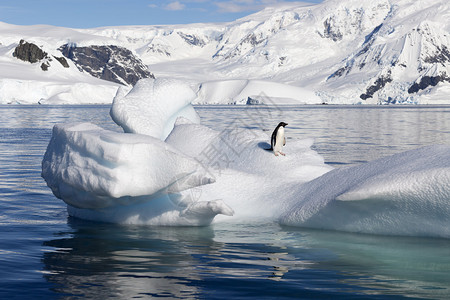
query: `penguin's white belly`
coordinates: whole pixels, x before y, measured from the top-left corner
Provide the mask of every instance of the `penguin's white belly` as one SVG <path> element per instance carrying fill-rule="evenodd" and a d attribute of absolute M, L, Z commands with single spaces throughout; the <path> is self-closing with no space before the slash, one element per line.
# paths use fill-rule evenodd
<path fill-rule="evenodd" d="M 277 133 L 276 139 L 275 142 L 274 149 L 273 149 L 275 153 L 281 151 L 284 143 L 285 136 L 284 131 L 284 127 L 280 127 Z"/>

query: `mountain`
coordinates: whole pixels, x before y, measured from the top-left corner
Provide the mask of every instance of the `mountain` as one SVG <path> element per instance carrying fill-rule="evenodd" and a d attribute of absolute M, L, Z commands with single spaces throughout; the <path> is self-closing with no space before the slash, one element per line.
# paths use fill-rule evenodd
<path fill-rule="evenodd" d="M 131 87 L 141 78 L 155 78 L 143 61 L 130 50 L 120 46 L 115 41 L 82 33 L 73 29 L 60 28 L 49 26 L 18 26 L 0 23 L 0 103 L 23 104 L 33 103 L 46 104 L 63 104 L 110 103 L 120 85 Z"/>
<path fill-rule="evenodd" d="M 230 23 L 153 26 L 131 26 L 84 29 L 71 29 L 48 26 L 17 26 L 0 23 L 0 99 L 0 103 L 5 103 L 5 82 L 12 79 L 4 67 L 12 68 L 16 66 L 20 72 L 13 72 L 15 82 L 23 77 L 32 77 L 35 82 L 47 81 L 52 68 L 56 69 L 50 81 L 79 82 L 89 86 L 98 85 L 111 90 L 101 102 L 110 102 L 109 94 L 113 94 L 119 84 L 133 85 L 137 79 L 151 76 L 177 78 L 188 81 L 198 91 L 200 103 L 257 103 L 268 94 L 277 103 L 277 90 L 295 91 L 291 85 L 304 91 L 294 100 L 300 103 L 360 104 L 399 104 L 403 103 L 436 104 L 450 103 L 450 22 L 450 8 L 447 0 L 374 0 L 370 1 L 344 0 L 326 0 L 320 4 L 290 3 L 267 8 L 261 11 Z M 47 72 L 38 69 L 47 59 L 39 63 L 19 64 L 13 53 L 21 40 L 36 44 L 53 60 L 64 56 L 70 68 L 51 62 Z M 80 56 L 90 56 L 101 48 L 103 52 L 121 49 L 98 66 L 81 66 Z M 78 49 L 78 53 L 68 53 L 68 49 Z M 280 99 L 293 93 L 280 93 Z M 219 89 L 226 91 L 220 98 Z M 131 80 L 123 79 L 132 73 Z M 252 91 L 248 95 L 242 91 Z M 48 99 L 42 102 L 53 103 Z M 97 78 L 114 81 L 108 82 Z"/>

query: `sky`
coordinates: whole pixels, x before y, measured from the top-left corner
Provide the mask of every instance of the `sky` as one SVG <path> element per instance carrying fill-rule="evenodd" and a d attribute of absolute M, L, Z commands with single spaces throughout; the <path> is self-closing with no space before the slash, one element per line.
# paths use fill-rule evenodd
<path fill-rule="evenodd" d="M 89 28 L 106 26 L 137 25 L 185 24 L 192 23 L 227 22 L 235 20 L 260 10 L 267 6 L 271 6 L 286 2 L 297 2 L 286 0 L 215 0 L 211 1 L 201 0 L 100 0 L 0 0 L 0 21 L 11 24 L 22 25 L 28 25 L 43 24 L 74 28 Z M 324 0 L 307 0 L 311 3 L 319 3 Z"/>

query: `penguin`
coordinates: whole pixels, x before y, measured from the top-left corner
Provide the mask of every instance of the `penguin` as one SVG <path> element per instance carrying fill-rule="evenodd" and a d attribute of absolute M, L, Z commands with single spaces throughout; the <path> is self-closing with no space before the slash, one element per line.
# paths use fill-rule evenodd
<path fill-rule="evenodd" d="M 271 149 L 268 149 L 273 151 L 276 157 L 280 154 L 284 156 L 285 156 L 285 153 L 281 152 L 282 148 L 286 143 L 286 141 L 284 129 L 288 124 L 283 122 L 280 122 L 274 130 L 271 137 Z"/>

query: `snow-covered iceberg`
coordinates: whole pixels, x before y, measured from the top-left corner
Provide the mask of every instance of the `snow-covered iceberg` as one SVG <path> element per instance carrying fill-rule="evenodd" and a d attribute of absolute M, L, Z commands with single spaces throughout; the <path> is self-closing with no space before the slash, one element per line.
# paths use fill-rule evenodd
<path fill-rule="evenodd" d="M 52 138 L 49 144 L 42 163 L 42 174 L 55 196 L 65 201 L 69 206 L 69 213 L 75 216 L 108 222 L 153 224 L 162 225 L 201 225 L 208 224 L 217 213 L 230 215 L 234 212 L 221 201 L 189 202 L 178 198 L 179 191 L 213 182 L 213 178 L 207 174 L 199 163 L 158 139 L 146 135 L 118 133 L 101 129 L 97 126 L 89 123 L 72 124 L 54 125 Z M 141 214 L 143 205 L 147 207 L 144 214 Z"/>
<path fill-rule="evenodd" d="M 89 123 L 56 125 L 42 164 L 42 175 L 55 195 L 67 202 L 69 215 L 85 219 L 117 223 L 163 225 L 207 225 L 214 221 L 243 221 L 250 222 L 260 219 L 279 222 L 284 225 L 380 234 L 433 236 L 450 238 L 450 146 L 431 146 L 398 154 L 353 167 L 334 169 L 325 164 L 323 157 L 311 149 L 314 140 L 289 140 L 284 150 L 286 157 L 277 157 L 267 150 L 269 137 L 267 132 L 242 128 L 238 122 L 231 122 L 226 130 L 218 131 L 181 116 L 173 124 L 173 119 L 186 109 L 192 108 L 187 100 L 181 96 L 186 87 L 173 81 L 151 82 L 147 81 L 137 85 L 126 97 L 118 96 L 123 102 L 118 114 L 124 117 L 130 109 L 149 128 L 141 128 L 146 134 L 111 132 Z M 170 90 L 182 100 L 170 102 L 165 97 L 172 97 L 170 92 L 154 93 L 149 103 L 147 92 L 159 85 L 160 90 Z M 170 133 L 165 140 L 164 128 L 170 128 Z M 132 99 L 132 103 L 125 103 L 125 98 Z"/>
<path fill-rule="evenodd" d="M 287 199 L 289 209 L 280 215 L 279 222 L 286 225 L 367 233 L 394 235 L 450 237 L 450 145 L 434 145 L 397 154 L 353 167 L 335 169 L 320 177 L 294 189 L 295 199 Z"/>
<path fill-rule="evenodd" d="M 196 197 L 198 201 L 205 201 L 209 199 L 220 199 L 236 211 L 233 220 L 245 221 L 259 219 L 274 220 L 287 208 L 282 199 L 294 199 L 296 195 L 290 195 L 290 186 L 299 186 L 333 169 L 324 163 L 324 159 L 315 151 L 311 150 L 313 139 L 295 140 L 288 140 L 284 152 L 288 154 L 284 157 L 276 157 L 272 151 L 264 150 L 270 148 L 268 133 L 257 130 L 242 129 L 238 124 L 231 124 L 229 129 L 219 132 L 199 124 L 193 124 L 184 120 L 181 122 L 177 122 L 173 130 L 166 140 L 167 143 L 173 146 L 183 153 L 196 158 L 215 179 L 215 183 L 196 188 Z M 180 193 L 184 195 L 190 194 L 194 190 L 187 190 Z"/>
<path fill-rule="evenodd" d="M 54 125 L 53 134 L 43 161 L 43 174 L 55 195 L 74 207 L 94 209 L 132 203 L 140 200 L 138 196 L 149 195 L 157 195 L 162 192 L 169 191 L 177 192 L 184 189 L 213 182 L 197 161 L 179 152 L 168 144 L 150 136 L 120 133 L 104 130 L 97 126 L 89 123 Z"/>

